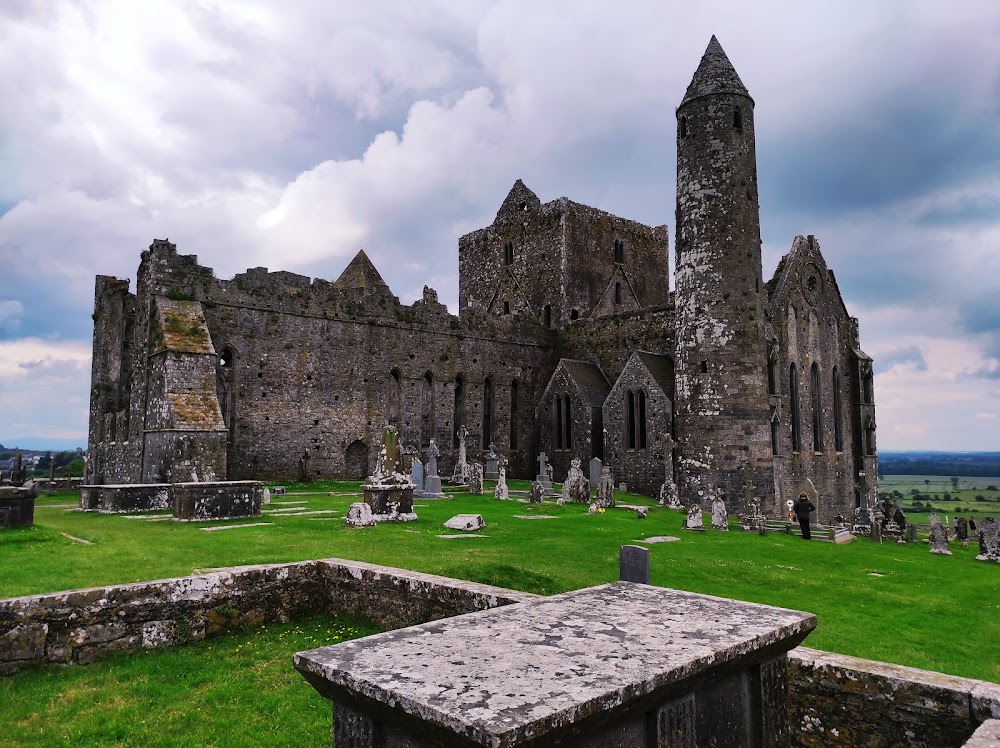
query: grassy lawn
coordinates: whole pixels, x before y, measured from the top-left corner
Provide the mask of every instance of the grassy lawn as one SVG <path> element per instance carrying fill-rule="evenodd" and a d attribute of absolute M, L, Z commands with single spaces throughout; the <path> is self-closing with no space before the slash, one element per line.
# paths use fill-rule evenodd
<path fill-rule="evenodd" d="M 290 665 L 291 653 L 344 641 L 377 632 L 369 625 L 347 619 L 330 620 L 317 618 L 238 632 L 171 650 L 156 650 L 137 656 L 120 656 L 84 667 L 68 668 L 47 667 L 0 680 L 0 746 L 36 746 L 330 746 L 331 708 Z"/>
<path fill-rule="evenodd" d="M 874 546 L 864 538 L 844 547 L 777 534 L 764 537 L 738 531 L 695 533 L 681 531 L 681 514 L 656 508 L 641 522 L 632 511 L 614 510 L 602 515 L 587 515 L 585 507 L 495 502 L 491 496 L 459 495 L 449 500 L 416 500 L 418 522 L 350 530 L 340 520 L 355 497 L 344 492 L 357 484 L 324 484 L 274 500 L 307 504 L 271 504 L 270 511 L 305 505 L 309 511 L 333 510 L 338 513 L 300 516 L 270 514 L 247 522 L 271 522 L 268 526 L 204 533 L 202 524 L 144 520 L 71 511 L 74 495 L 40 499 L 34 529 L 0 532 L 0 597 L 186 575 L 195 569 L 333 557 L 355 559 L 549 594 L 616 580 L 618 546 L 651 536 L 670 535 L 681 539 L 651 546 L 653 584 L 810 611 L 818 615 L 819 627 L 805 642 L 810 647 L 1000 682 L 1000 568 L 974 560 L 975 550 L 953 546 L 954 557 L 932 556 L 924 544 Z M 488 525 L 484 538 L 447 540 L 441 523 L 457 513 L 482 513 Z M 650 499 L 627 495 L 626 503 L 653 505 Z M 543 514 L 556 519 L 525 520 L 517 517 Z M 87 546 L 64 537 L 63 533 L 92 542 Z"/>

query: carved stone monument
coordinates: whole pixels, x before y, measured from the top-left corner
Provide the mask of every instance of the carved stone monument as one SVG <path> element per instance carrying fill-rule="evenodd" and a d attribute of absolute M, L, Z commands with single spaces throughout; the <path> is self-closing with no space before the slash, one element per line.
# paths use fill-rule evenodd
<path fill-rule="evenodd" d="M 552 469 L 544 452 L 541 452 L 538 457 L 539 468 L 539 472 L 535 480 L 541 484 L 545 495 L 552 495 Z"/>
<path fill-rule="evenodd" d="M 545 489 L 539 481 L 534 481 L 531 486 L 530 492 L 529 503 L 534 504 L 541 504 Z"/>
<path fill-rule="evenodd" d="M 484 458 L 484 479 L 491 480 L 498 480 L 498 472 L 499 460 L 493 443 L 490 443 L 488 450 Z"/>
<path fill-rule="evenodd" d="M 931 548 L 930 552 L 934 554 L 947 555 L 953 555 L 948 547 L 948 542 L 945 529 L 940 520 L 936 514 L 930 514 L 930 532 L 929 536 Z"/>
<path fill-rule="evenodd" d="M 615 506 L 614 495 L 614 479 L 612 471 L 609 466 L 604 466 L 602 469 L 601 479 L 598 488 L 595 502 L 598 508 L 611 508 Z"/>
<path fill-rule="evenodd" d="M 591 459 L 589 466 L 589 485 L 591 489 L 596 489 L 599 484 L 603 463 L 600 458 L 595 457 Z"/>
<path fill-rule="evenodd" d="M 980 554 L 976 558 L 981 561 L 990 561 L 1000 563 L 1000 521 L 992 517 L 987 517 L 982 520 L 979 526 L 980 550 Z"/>
<path fill-rule="evenodd" d="M 509 500 L 509 490 L 506 481 L 506 460 L 501 456 L 498 462 L 498 476 L 496 486 L 494 492 L 494 498 L 498 500 Z"/>
<path fill-rule="evenodd" d="M 590 501 L 589 481 L 582 471 L 580 459 L 573 457 L 567 476 L 563 484 L 562 498 L 564 502 L 587 503 Z"/>
<path fill-rule="evenodd" d="M 411 481 L 414 485 L 414 496 L 422 496 L 424 487 L 424 477 L 423 466 L 418 456 L 414 455 L 411 458 L 411 470 L 410 468 Z"/>
<path fill-rule="evenodd" d="M 457 432 L 458 442 L 458 455 L 454 470 L 452 475 L 451 482 L 457 485 L 464 485 L 468 483 L 469 477 L 469 471 L 467 461 L 467 454 L 466 439 L 468 435 L 468 431 L 464 424 L 459 427 Z"/>
<path fill-rule="evenodd" d="M 357 502 L 352 504 L 345 519 L 345 525 L 349 527 L 371 527 L 377 524 L 371 512 L 371 508 L 366 502 Z"/>
<path fill-rule="evenodd" d="M 469 493 L 475 495 L 483 495 L 483 466 L 479 463 L 473 463 L 468 466 L 467 471 L 468 479 Z"/>
<path fill-rule="evenodd" d="M 427 460 L 422 498 L 444 498 L 441 485 L 441 479 L 438 473 L 437 459 L 440 453 L 439 449 L 435 443 L 434 439 L 431 439 L 427 450 Z"/>
<path fill-rule="evenodd" d="M 697 504 L 691 504 L 688 508 L 683 527 L 688 530 L 693 530 L 700 531 L 704 530 L 701 507 Z"/>
<path fill-rule="evenodd" d="M 712 528 L 715 530 L 728 531 L 728 512 L 724 501 L 720 496 L 716 496 L 712 503 Z"/>
<path fill-rule="evenodd" d="M 409 476 L 399 472 L 399 459 L 397 433 L 395 427 L 386 427 L 383 432 L 383 443 L 376 460 L 375 470 L 362 486 L 365 502 L 370 506 L 375 521 L 409 521 L 417 519 L 417 515 L 413 512 L 413 500 L 414 486 Z"/>
<path fill-rule="evenodd" d="M 481 514 L 460 514 L 453 517 L 444 523 L 444 527 L 450 529 L 470 532 L 474 532 L 484 528 L 486 525 Z"/>

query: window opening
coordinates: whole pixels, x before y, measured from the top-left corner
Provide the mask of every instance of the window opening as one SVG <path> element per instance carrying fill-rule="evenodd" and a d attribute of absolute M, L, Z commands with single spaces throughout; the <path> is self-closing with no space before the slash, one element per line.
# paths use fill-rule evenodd
<path fill-rule="evenodd" d="M 800 404 L 799 400 L 798 377 L 796 365 L 791 363 L 789 373 L 789 385 L 791 405 L 791 423 L 792 449 L 795 453 L 801 451 Z"/>
<path fill-rule="evenodd" d="M 543 323 L 545 327 L 550 328 L 552 325 L 552 312 L 550 304 L 546 304 L 543 310 Z"/>
<path fill-rule="evenodd" d="M 512 380 L 510 387 L 510 432 L 509 439 L 511 449 L 518 449 L 518 409 L 519 405 L 518 398 L 518 392 L 519 386 L 517 380 Z"/>
<path fill-rule="evenodd" d="M 822 413 L 822 408 L 820 382 L 820 376 L 818 364 L 814 362 L 811 367 L 812 422 L 813 434 L 813 452 L 823 452 Z"/>
<path fill-rule="evenodd" d="M 834 367 L 833 374 L 834 425 L 835 451 L 840 452 L 844 452 L 843 425 L 843 406 L 841 389 L 842 385 L 840 373 L 838 367 Z"/>
<path fill-rule="evenodd" d="M 646 411 L 646 394 L 644 390 L 640 390 L 638 394 L 638 449 L 645 449 L 647 446 L 647 434 Z"/>
<path fill-rule="evenodd" d="M 486 378 L 483 389 L 483 403 L 482 432 L 483 434 L 482 443 L 488 445 L 493 441 L 493 380 L 490 378 Z"/>
<path fill-rule="evenodd" d="M 562 436 L 562 395 L 556 394 L 554 398 L 553 439 L 555 449 L 563 449 Z"/>
<path fill-rule="evenodd" d="M 453 448 L 458 448 L 459 442 L 458 431 L 465 421 L 465 396 L 464 377 L 460 374 L 456 376 L 454 388 L 453 417 Z"/>
<path fill-rule="evenodd" d="M 636 449 L 636 402 L 635 393 L 629 389 L 626 396 L 626 421 L 627 443 L 627 449 Z"/>
<path fill-rule="evenodd" d="M 741 109 L 737 106 L 734 110 L 733 121 L 733 126 L 735 130 L 742 131 L 743 129 L 743 121 Z"/>
<path fill-rule="evenodd" d="M 679 129 L 680 133 L 680 138 L 687 138 L 688 135 L 687 120 L 685 116 L 682 116 L 680 120 L 680 125 Z"/>
<path fill-rule="evenodd" d="M 622 285 L 619 281 L 615 283 L 614 298 L 614 304 L 622 304 Z"/>

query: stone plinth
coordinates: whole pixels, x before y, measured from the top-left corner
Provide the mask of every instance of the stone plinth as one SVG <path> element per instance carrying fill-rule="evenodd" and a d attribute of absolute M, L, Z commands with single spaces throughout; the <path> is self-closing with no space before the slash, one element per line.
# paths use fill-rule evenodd
<path fill-rule="evenodd" d="M 323 696 L 334 702 L 335 744 L 363 748 L 379 746 L 552 746 L 606 748 L 628 745 L 788 745 L 786 654 L 817 625 L 810 614 L 630 583 L 620 582 L 467 616 L 462 616 L 294 655 L 295 666 Z"/>
<path fill-rule="evenodd" d="M 171 485 L 171 494 L 174 519 L 186 521 L 206 521 L 260 516 L 263 493 L 263 484 L 255 481 L 227 481 L 220 482 L 184 483 Z"/>
<path fill-rule="evenodd" d="M 0 492 L 0 529 L 22 527 L 30 527 L 33 523 L 35 500 L 34 491 L 13 487 L 1 487 Z"/>
<path fill-rule="evenodd" d="M 413 485 L 405 486 L 393 486 L 363 485 L 362 488 L 365 502 L 370 506 L 373 514 L 376 518 L 385 521 L 396 515 L 408 515 L 413 514 L 413 501 L 414 489 Z"/>
<path fill-rule="evenodd" d="M 80 509 L 87 511 L 95 510 L 104 513 L 131 513 L 171 509 L 171 484 L 104 484 L 102 485 L 89 485 L 81 487 Z"/>

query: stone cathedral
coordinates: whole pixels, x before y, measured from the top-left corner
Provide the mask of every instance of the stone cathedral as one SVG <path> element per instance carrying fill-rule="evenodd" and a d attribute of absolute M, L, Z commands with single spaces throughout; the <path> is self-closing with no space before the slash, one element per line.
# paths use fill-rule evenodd
<path fill-rule="evenodd" d="M 533 477 L 540 450 L 548 455 L 558 482 L 573 459 L 601 458 L 628 487 L 654 496 L 669 473 L 685 503 L 722 496 L 733 511 L 751 494 L 768 515 L 781 515 L 806 478 L 816 484 L 821 522 L 874 500 L 877 475 L 872 360 L 860 349 L 858 321 L 850 316 L 814 236 L 796 237 L 769 281 L 762 274 L 753 99 L 714 36 L 676 110 L 677 176 L 674 291 L 669 290 L 668 227 L 643 225 L 564 198 L 544 203 L 518 179 L 504 199 L 492 224 L 459 238 L 459 310 L 452 316 L 429 287 L 413 305 L 402 305 L 361 251 L 334 282 L 256 267 L 225 281 L 168 242 L 157 240 L 142 255 L 134 294 L 128 280 L 97 276 L 87 482 L 91 484 L 173 483 L 219 480 L 364 477 L 386 424 L 395 425 L 407 450 L 423 456 L 432 438 L 441 451 L 442 475 L 455 460 L 459 427 L 466 426 L 471 459 L 493 446 L 509 460 L 509 476 Z"/>

